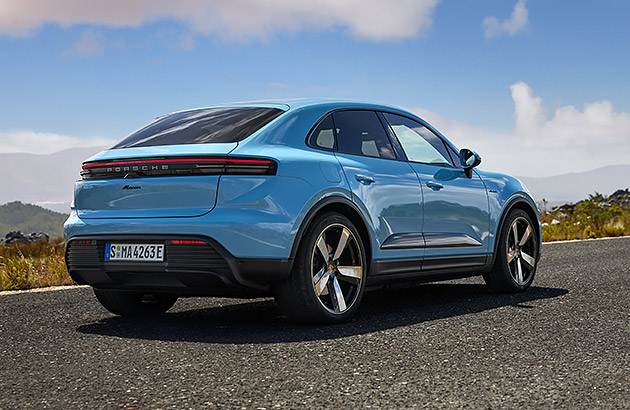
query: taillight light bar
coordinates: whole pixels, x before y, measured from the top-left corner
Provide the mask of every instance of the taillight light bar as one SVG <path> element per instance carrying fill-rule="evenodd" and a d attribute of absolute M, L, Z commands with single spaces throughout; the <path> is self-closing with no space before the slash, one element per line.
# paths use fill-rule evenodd
<path fill-rule="evenodd" d="M 230 174 L 237 175 L 274 175 L 278 164 L 273 160 L 261 158 L 231 157 L 166 157 L 154 158 L 133 158 L 121 160 L 113 160 L 94 162 L 87 162 L 83 164 L 81 174 L 84 179 L 132 178 L 137 177 L 166 176 L 204 175 Z"/>

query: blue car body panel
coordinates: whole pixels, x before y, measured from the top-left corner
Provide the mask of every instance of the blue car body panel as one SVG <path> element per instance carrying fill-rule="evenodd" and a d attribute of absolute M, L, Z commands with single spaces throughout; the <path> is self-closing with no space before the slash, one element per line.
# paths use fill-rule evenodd
<path fill-rule="evenodd" d="M 128 158 L 215 155 L 219 156 L 267 158 L 277 163 L 276 175 L 213 175 L 176 177 L 144 177 L 129 179 L 83 180 L 76 182 L 74 206 L 64 226 L 66 243 L 74 238 L 123 235 L 187 235 L 211 238 L 234 258 L 289 261 L 289 268 L 304 230 L 319 204 L 341 203 L 354 208 L 365 225 L 372 261 L 417 260 L 410 269 L 421 270 L 424 259 L 482 255 L 485 266 L 491 261 L 502 216 L 517 202 L 529 206 L 539 222 L 539 216 L 534 201 L 520 181 L 510 176 L 476 169 L 472 178 L 468 178 L 462 169 L 337 153 L 309 147 L 305 141 L 309 132 L 322 117 L 334 110 L 347 109 L 363 109 L 396 113 L 420 121 L 441 136 L 434 128 L 411 113 L 386 105 L 330 100 L 300 100 L 296 101 L 230 104 L 224 107 L 250 106 L 278 108 L 285 112 L 242 141 L 232 143 L 173 145 L 105 150 L 87 161 L 121 160 Z M 440 233 L 458 235 L 469 244 L 440 247 Z M 365 186 L 355 176 L 368 173 L 374 177 L 374 183 Z M 436 191 L 425 184 L 429 180 L 439 181 L 445 188 Z M 387 247 L 395 240 L 404 245 Z M 457 150 L 448 140 L 444 142 Z"/>
<path fill-rule="evenodd" d="M 336 156 L 341 164 L 347 181 L 353 194 L 353 200 L 362 210 L 368 219 L 373 230 L 372 240 L 373 258 L 377 260 L 382 259 L 421 259 L 424 255 L 424 248 L 396 249 L 380 249 L 384 242 L 392 235 L 406 233 L 422 232 L 422 193 L 415 174 L 406 162 L 336 153 Z M 362 175 L 370 175 L 375 181 L 367 186 L 355 178 Z"/>
<path fill-rule="evenodd" d="M 489 249 L 489 220 L 488 201 L 486 189 L 479 175 L 473 173 L 472 178 L 468 178 L 461 169 L 416 163 L 411 164 L 417 175 L 424 194 L 424 233 L 446 233 L 466 235 L 471 246 L 446 247 L 434 246 L 427 248 L 426 257 L 439 257 L 455 255 L 487 254 Z M 432 182 L 438 182 L 442 188 L 438 188 L 427 186 Z"/>

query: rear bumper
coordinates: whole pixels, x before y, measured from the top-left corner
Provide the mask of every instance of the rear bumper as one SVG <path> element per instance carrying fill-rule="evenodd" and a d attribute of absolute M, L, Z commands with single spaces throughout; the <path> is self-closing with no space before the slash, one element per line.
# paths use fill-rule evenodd
<path fill-rule="evenodd" d="M 99 289 L 172 292 L 184 296 L 256 296 L 269 294 L 273 285 L 286 279 L 292 266 L 291 260 L 281 259 L 258 259 L 236 258 L 212 238 L 202 236 L 176 235 L 92 235 L 73 237 L 66 246 L 66 265 L 71 276 L 77 283 L 90 285 Z M 165 244 L 164 262 L 152 262 L 104 261 L 105 244 L 109 242 L 124 243 L 148 243 Z M 170 240 L 202 240 L 204 244 L 172 244 Z"/>

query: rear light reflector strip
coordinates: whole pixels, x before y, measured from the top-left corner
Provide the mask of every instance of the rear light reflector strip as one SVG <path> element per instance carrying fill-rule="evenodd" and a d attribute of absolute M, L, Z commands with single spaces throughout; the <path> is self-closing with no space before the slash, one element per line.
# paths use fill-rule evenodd
<path fill-rule="evenodd" d="M 73 245 L 91 245 L 95 244 L 95 241 L 93 240 L 72 240 L 71 243 Z"/>
<path fill-rule="evenodd" d="M 198 240 L 172 240 L 169 242 L 173 245 L 207 245 L 207 242 Z"/>

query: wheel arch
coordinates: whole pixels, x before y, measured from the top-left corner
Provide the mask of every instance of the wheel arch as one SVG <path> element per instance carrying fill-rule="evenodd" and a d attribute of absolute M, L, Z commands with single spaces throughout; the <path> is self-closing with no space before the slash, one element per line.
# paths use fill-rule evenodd
<path fill-rule="evenodd" d="M 316 217 L 321 214 L 327 212 L 334 212 L 342 215 L 348 218 L 353 224 L 359 232 L 366 254 L 367 272 L 369 272 L 372 264 L 372 245 L 371 241 L 372 237 L 366 221 L 359 209 L 353 202 L 346 198 L 339 196 L 332 196 L 323 199 L 316 203 L 309 211 L 304 218 L 298 230 L 292 246 L 290 255 L 291 265 L 291 269 L 303 237 L 306 231 Z"/>
<path fill-rule="evenodd" d="M 495 235 L 494 245 L 490 263 L 486 266 L 493 267 L 498 250 L 499 242 L 499 235 L 502 230 L 508 214 L 515 209 L 520 209 L 527 213 L 534 223 L 538 240 L 538 253 L 537 258 L 540 258 L 542 241 L 542 234 L 540 222 L 538 214 L 535 208 L 525 196 L 515 195 L 507 201 L 503 207 Z"/>

